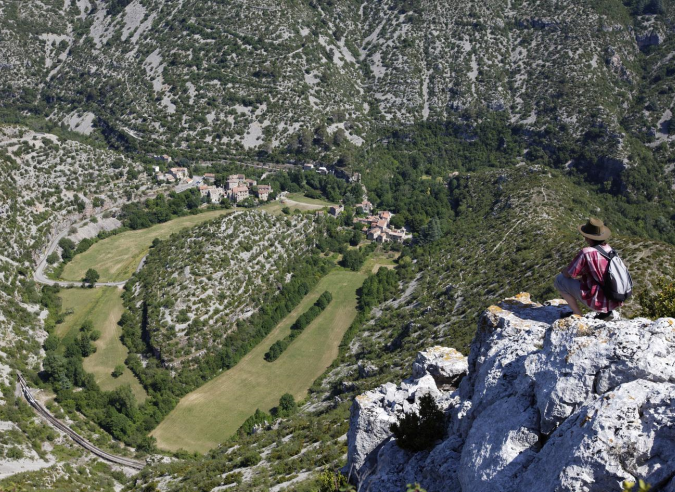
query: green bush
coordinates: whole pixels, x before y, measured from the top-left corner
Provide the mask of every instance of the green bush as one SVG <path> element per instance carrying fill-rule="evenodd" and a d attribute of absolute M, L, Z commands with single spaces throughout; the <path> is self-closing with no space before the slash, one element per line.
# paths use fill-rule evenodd
<path fill-rule="evenodd" d="M 662 317 L 675 317 L 675 282 L 668 282 L 664 279 L 660 279 L 657 283 L 658 292 L 652 294 L 648 292 L 643 292 L 638 295 L 638 301 L 642 308 L 640 314 L 642 316 L 654 319 Z"/>
<path fill-rule="evenodd" d="M 273 417 L 269 414 L 260 410 L 261 409 L 256 409 L 255 413 L 246 420 L 240 427 L 237 431 L 237 435 L 242 436 L 248 435 L 252 433 L 253 428 L 257 425 L 273 422 Z"/>
<path fill-rule="evenodd" d="M 340 263 L 343 267 L 347 268 L 354 271 L 358 271 L 361 267 L 365 261 L 365 255 L 362 254 L 360 250 L 348 250 L 344 252 L 343 257 Z"/>
<path fill-rule="evenodd" d="M 121 376 L 125 370 L 125 366 L 122 364 L 117 364 L 111 374 L 113 378 L 117 378 Z"/>
<path fill-rule="evenodd" d="M 274 415 L 278 417 L 285 417 L 289 416 L 293 414 L 297 411 L 297 404 L 293 396 L 289 393 L 286 393 L 280 398 L 278 407 L 275 410 Z"/>
<path fill-rule="evenodd" d="M 94 269 L 91 268 L 86 271 L 83 281 L 91 286 L 93 286 L 99 280 L 100 276 L 98 272 Z"/>
<path fill-rule="evenodd" d="M 411 412 L 404 415 L 398 422 L 391 425 L 390 429 L 397 441 L 397 444 L 403 449 L 414 451 L 421 451 L 431 448 L 437 440 L 442 438 L 445 434 L 445 415 L 440 409 L 431 395 L 427 394 L 420 398 L 419 404 L 420 408 L 419 413 Z"/>

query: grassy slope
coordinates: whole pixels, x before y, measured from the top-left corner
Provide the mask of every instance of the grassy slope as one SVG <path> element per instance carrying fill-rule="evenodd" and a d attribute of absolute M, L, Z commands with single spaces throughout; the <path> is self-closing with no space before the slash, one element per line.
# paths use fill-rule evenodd
<path fill-rule="evenodd" d="M 289 194 L 283 204 L 278 200 L 266 204 L 260 207 L 263 210 L 270 213 L 280 215 L 282 208 L 287 207 L 292 211 L 297 210 L 305 211 L 316 210 L 320 210 L 324 208 L 329 207 L 334 204 L 325 201 L 308 198 L 301 194 Z"/>
<path fill-rule="evenodd" d="M 65 266 L 62 276 L 64 280 L 80 281 L 88 268 L 94 268 L 100 273 L 100 282 L 113 281 L 121 281 L 130 278 L 147 252 L 155 238 L 164 239 L 176 232 L 185 228 L 191 227 L 224 214 L 233 212 L 233 210 L 215 210 L 196 215 L 181 217 L 165 223 L 156 225 L 147 229 L 126 232 L 96 243 L 87 251 L 78 255 L 69 263 Z"/>
<path fill-rule="evenodd" d="M 310 198 L 300 193 L 289 193 L 287 196 L 288 200 L 290 200 L 301 203 L 323 207 L 329 207 L 335 204 L 323 200 Z"/>
<path fill-rule="evenodd" d="M 116 365 L 124 362 L 129 350 L 120 341 L 121 328 L 117 324 L 123 309 L 120 289 L 110 287 L 97 289 L 71 289 L 63 290 L 59 295 L 62 299 L 64 311 L 72 308 L 73 314 L 68 315 L 63 323 L 57 326 L 57 334 L 64 339 L 76 336 L 81 325 L 87 318 L 93 322 L 95 329 L 101 331 L 101 338 L 95 342 L 97 350 L 94 354 L 84 360 L 83 365 L 86 370 L 94 375 L 99 386 L 104 390 L 111 390 L 123 384 L 129 384 L 138 401 L 144 401 L 147 396 L 144 389 L 129 369 L 125 368 L 123 375 L 116 379 L 111 377 L 111 373 Z"/>
<path fill-rule="evenodd" d="M 179 404 L 153 432 L 160 448 L 175 450 L 182 448 L 191 451 L 206 451 L 231 436 L 257 408 L 267 411 L 276 405 L 282 394 L 291 392 L 297 400 L 303 399 L 312 383 L 332 362 L 337 355 L 339 343 L 356 315 L 356 291 L 366 278 L 366 274 L 344 271 L 334 271 L 323 278 L 292 313 L 284 320 L 254 349 L 233 368 L 183 398 Z M 333 294 L 333 300 L 326 310 L 303 332 L 275 362 L 269 363 L 262 358 L 272 344 L 290 333 L 290 326 L 326 289 Z"/>

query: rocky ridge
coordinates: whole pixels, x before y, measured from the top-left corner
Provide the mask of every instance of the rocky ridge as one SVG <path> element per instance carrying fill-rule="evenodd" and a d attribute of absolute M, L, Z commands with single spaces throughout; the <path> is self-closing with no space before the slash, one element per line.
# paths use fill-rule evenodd
<path fill-rule="evenodd" d="M 358 482 L 360 491 L 404 490 L 404 484 L 418 482 L 430 492 L 452 490 L 510 491 L 521 490 L 556 491 L 596 491 L 619 490 L 622 480 L 644 479 L 657 490 L 675 491 L 675 436 L 672 431 L 675 420 L 675 375 L 672 362 L 675 349 L 675 319 L 652 320 L 642 319 L 603 321 L 575 316 L 560 320 L 559 315 L 569 310 L 561 300 L 542 305 L 531 301 L 528 294 L 521 294 L 489 308 L 480 319 L 467 362 L 468 372 L 454 392 L 438 390 L 437 381 L 443 355 L 451 354 L 452 349 L 435 348 L 417 357 L 413 378 L 398 386 L 389 383 L 356 398 L 351 409 L 347 471 Z M 404 412 L 415 411 L 420 397 L 430 392 L 448 417 L 447 434 L 430 452 L 410 453 L 399 448 L 387 428 Z M 462 373 L 462 358 L 456 358 L 454 365 L 443 370 L 456 376 Z"/>

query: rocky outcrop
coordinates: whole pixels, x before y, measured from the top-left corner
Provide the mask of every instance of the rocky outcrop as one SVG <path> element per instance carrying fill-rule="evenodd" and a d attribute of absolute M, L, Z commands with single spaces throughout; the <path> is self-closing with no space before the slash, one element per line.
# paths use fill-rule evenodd
<path fill-rule="evenodd" d="M 412 367 L 414 379 L 421 378 L 427 374 L 431 375 L 439 387 L 446 385 L 456 385 L 467 372 L 468 368 L 467 357 L 453 348 L 449 348 L 436 346 L 419 353 Z"/>
<path fill-rule="evenodd" d="M 645 479 L 657 490 L 675 492 L 675 321 L 671 319 L 652 321 L 644 319 L 604 321 L 576 316 L 559 320 L 560 314 L 569 310 L 561 300 L 542 305 L 532 302 L 526 293 L 489 308 L 481 317 L 468 360 L 468 373 L 456 391 L 440 392 L 431 373 L 435 367 L 418 363 L 428 356 L 420 354 L 414 368 L 415 378 L 397 387 L 390 383 L 358 397 L 352 406 L 348 468 L 363 492 L 402 490 L 407 483 L 419 482 L 428 492 L 452 491 L 512 492 L 523 490 L 550 491 L 618 491 L 623 480 Z M 387 428 L 399 412 L 415 410 L 415 403 L 425 391 L 431 393 L 448 416 L 447 435 L 428 452 L 412 453 L 399 449 Z"/>

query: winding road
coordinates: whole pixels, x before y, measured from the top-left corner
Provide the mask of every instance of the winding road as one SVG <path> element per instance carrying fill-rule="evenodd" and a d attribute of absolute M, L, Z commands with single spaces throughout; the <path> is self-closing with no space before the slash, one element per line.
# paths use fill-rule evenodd
<path fill-rule="evenodd" d="M 34 273 L 34 280 L 38 283 L 52 286 L 57 285 L 61 287 L 81 287 L 84 282 L 76 281 L 70 281 L 54 280 L 47 277 L 44 272 L 47 266 L 47 257 L 57 249 L 59 241 L 63 238 L 68 236 L 70 227 L 80 227 L 92 219 L 89 217 L 66 228 L 57 235 L 53 239 L 38 263 Z M 192 183 L 186 184 L 180 184 L 176 186 L 175 191 L 179 193 L 186 190 L 197 186 L 202 183 L 203 177 L 194 175 Z M 113 282 L 96 282 L 92 287 L 123 287 L 127 282 L 128 280 Z M 136 270 L 136 273 L 143 267 L 146 257 L 143 257 Z M 105 211 L 94 216 L 100 219 Z M 150 199 L 154 194 L 145 196 Z"/>
<path fill-rule="evenodd" d="M 47 277 L 44 272 L 47 266 L 47 257 L 57 249 L 59 240 L 67 236 L 69 232 L 69 227 L 54 237 L 39 262 L 34 273 L 34 280 L 38 283 L 46 285 L 57 285 L 61 287 L 78 287 L 82 286 L 83 282 L 54 280 Z M 123 287 L 128 280 L 114 282 L 98 282 L 93 285 L 95 287 Z M 83 226 L 85 222 L 89 222 L 90 218 L 73 225 L 79 227 Z M 139 264 L 136 271 L 140 270 L 145 262 L 145 256 Z"/>

